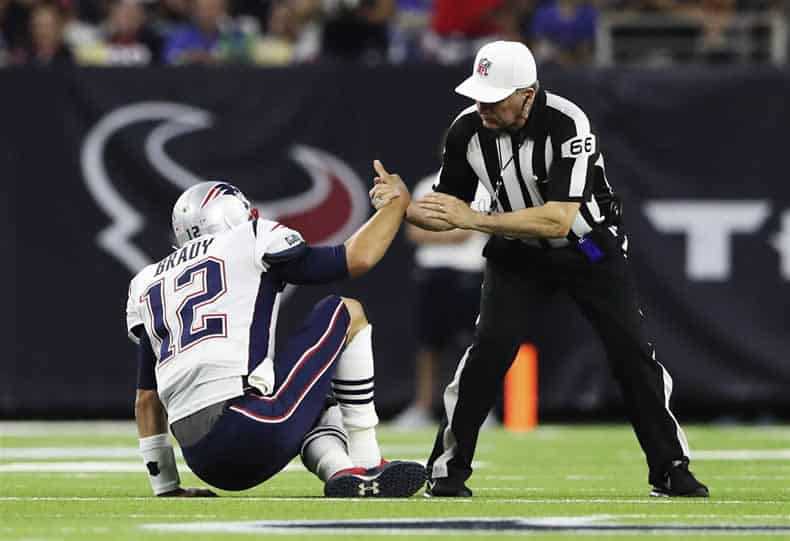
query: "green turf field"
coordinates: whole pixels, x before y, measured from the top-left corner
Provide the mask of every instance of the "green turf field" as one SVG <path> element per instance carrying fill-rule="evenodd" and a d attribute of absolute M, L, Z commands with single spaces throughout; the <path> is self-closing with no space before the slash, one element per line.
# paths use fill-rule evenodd
<path fill-rule="evenodd" d="M 223 493 L 219 500 L 153 499 L 137 453 L 134 426 L 130 423 L 0 423 L 0 540 L 42 540 L 245 539 L 261 537 L 280 539 L 497 539 L 522 535 L 531 539 L 614 538 L 620 540 L 650 538 L 761 539 L 790 539 L 790 427 L 690 426 L 687 431 L 695 459 L 691 469 L 712 488 L 710 500 L 673 500 L 649 498 L 642 455 L 628 426 L 543 426 L 533 433 L 518 435 L 495 429 L 482 432 L 478 449 L 476 472 L 469 483 L 476 496 L 463 500 L 426 500 L 420 496 L 405 500 L 329 500 L 321 497 L 321 484 L 297 463 L 261 487 L 241 493 Z M 434 431 L 398 432 L 381 427 L 379 436 L 386 456 L 425 460 Z M 293 526 L 303 521 L 326 521 L 319 529 L 283 530 L 260 521 L 275 521 Z M 357 531 L 361 524 L 331 524 L 343 521 L 366 519 L 391 522 L 386 529 Z M 201 484 L 182 468 L 184 486 Z M 728 526 L 754 527 L 750 530 L 715 530 Z M 474 529 L 484 527 L 507 528 L 507 532 Z M 184 524 L 189 524 L 189 530 L 167 530 Z M 429 528 L 421 532 L 410 527 Z"/>

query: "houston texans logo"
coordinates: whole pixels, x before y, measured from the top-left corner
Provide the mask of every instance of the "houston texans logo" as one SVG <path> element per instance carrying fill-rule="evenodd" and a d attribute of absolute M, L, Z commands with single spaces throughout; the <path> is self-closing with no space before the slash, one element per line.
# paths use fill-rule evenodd
<path fill-rule="evenodd" d="M 99 120 L 87 135 L 82 145 L 81 166 L 86 187 L 98 205 L 111 219 L 110 225 L 98 234 L 97 244 L 134 273 L 152 262 L 152 257 L 133 239 L 145 226 L 145 216 L 125 197 L 112 180 L 107 167 L 105 154 L 109 139 L 124 129 L 143 122 L 158 122 L 145 138 L 145 158 L 157 174 L 179 191 L 206 180 L 175 161 L 164 150 L 169 140 L 197 131 L 211 128 L 214 122 L 209 112 L 191 106 L 169 102 L 142 102 L 121 107 L 112 111 Z M 293 145 L 288 156 L 306 171 L 311 181 L 310 187 L 302 193 L 272 201 L 251 201 L 264 217 L 275 220 L 300 231 L 307 241 L 314 244 L 340 244 L 355 231 L 369 215 L 370 209 L 365 186 L 353 170 L 338 158 L 318 149 L 303 145 Z M 231 183 L 221 182 L 206 196 L 208 200 L 235 191 L 235 179 L 227 179 Z"/>

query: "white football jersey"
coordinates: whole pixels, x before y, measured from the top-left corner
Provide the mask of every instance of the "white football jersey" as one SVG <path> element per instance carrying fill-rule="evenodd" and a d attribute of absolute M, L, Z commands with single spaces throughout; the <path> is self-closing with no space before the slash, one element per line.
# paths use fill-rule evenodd
<path fill-rule="evenodd" d="M 130 338 L 138 342 L 135 330 L 142 325 L 148 335 L 157 360 L 156 373 L 158 393 L 172 423 L 208 406 L 243 394 L 242 378 L 258 365 L 269 367 L 269 384 L 273 387 L 274 342 L 281 283 L 267 276 L 268 265 L 262 260 L 283 260 L 305 248 L 304 240 L 299 233 L 275 222 L 259 219 L 238 226 L 223 234 L 198 237 L 160 261 L 143 269 L 131 280 L 127 308 L 127 327 Z"/>

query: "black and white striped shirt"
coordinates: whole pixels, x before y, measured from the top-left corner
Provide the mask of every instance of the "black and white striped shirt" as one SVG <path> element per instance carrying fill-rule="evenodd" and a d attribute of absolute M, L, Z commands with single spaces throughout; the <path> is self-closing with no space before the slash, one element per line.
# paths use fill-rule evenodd
<path fill-rule="evenodd" d="M 485 129 L 474 105 L 466 109 L 456 118 L 448 132 L 437 191 L 450 194 L 468 202 L 472 201 L 478 181 L 484 185 L 494 200 L 498 211 L 510 212 L 528 207 L 542 206 L 548 201 L 577 201 L 582 204 L 567 238 L 539 240 L 525 239 L 525 244 L 547 247 L 564 247 L 596 229 L 604 228 L 612 190 L 606 177 L 603 154 L 586 114 L 576 105 L 563 97 L 539 90 L 525 126 L 515 132 Z M 611 228 L 612 235 L 617 229 Z"/>

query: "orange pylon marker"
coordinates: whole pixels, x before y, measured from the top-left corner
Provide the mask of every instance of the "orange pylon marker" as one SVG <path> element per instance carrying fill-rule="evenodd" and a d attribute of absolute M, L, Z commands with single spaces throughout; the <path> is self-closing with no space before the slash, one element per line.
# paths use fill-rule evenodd
<path fill-rule="evenodd" d="M 504 385 L 504 426 L 508 431 L 517 432 L 527 432 L 536 428 L 538 419 L 538 352 L 533 344 L 521 344 L 513 364 L 506 375 Z"/>

